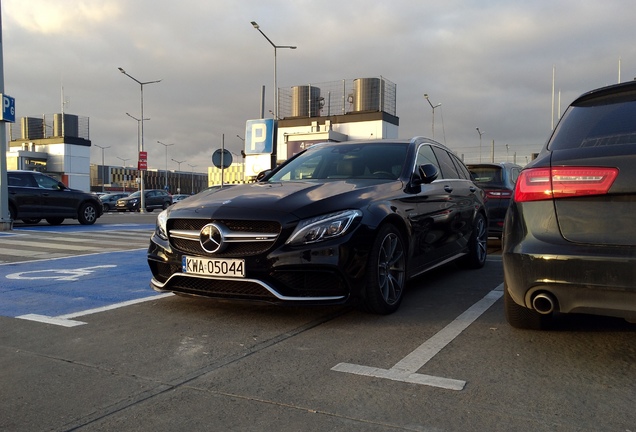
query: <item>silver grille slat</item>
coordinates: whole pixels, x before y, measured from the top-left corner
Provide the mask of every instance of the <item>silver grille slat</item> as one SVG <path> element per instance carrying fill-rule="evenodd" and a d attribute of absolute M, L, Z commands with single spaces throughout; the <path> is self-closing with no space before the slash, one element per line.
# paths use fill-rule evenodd
<path fill-rule="evenodd" d="M 229 231 L 223 231 L 224 242 L 263 242 L 272 241 L 277 238 L 278 234 L 268 233 L 248 233 Z M 199 239 L 200 231 L 194 230 L 169 230 L 169 236 L 186 240 L 198 241 Z"/>

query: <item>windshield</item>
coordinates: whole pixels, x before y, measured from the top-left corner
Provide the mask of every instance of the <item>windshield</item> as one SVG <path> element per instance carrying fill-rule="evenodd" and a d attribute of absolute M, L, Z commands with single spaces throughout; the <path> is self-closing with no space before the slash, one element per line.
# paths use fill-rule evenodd
<path fill-rule="evenodd" d="M 331 179 L 398 179 L 405 162 L 408 143 L 352 143 L 339 145 L 318 145 L 311 148 L 286 164 L 267 181 L 274 182 L 314 179 L 326 180 Z"/>
<path fill-rule="evenodd" d="M 138 191 L 136 191 L 129 195 L 129 197 L 134 198 L 134 197 L 138 197 L 140 196 L 140 192 Z"/>

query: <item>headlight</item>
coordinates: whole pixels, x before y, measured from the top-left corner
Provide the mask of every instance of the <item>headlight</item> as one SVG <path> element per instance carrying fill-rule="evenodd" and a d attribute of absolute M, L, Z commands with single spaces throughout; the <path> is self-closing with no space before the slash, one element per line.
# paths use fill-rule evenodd
<path fill-rule="evenodd" d="M 167 231 L 166 227 L 167 219 L 167 210 L 164 210 L 157 216 L 155 234 L 160 238 L 167 241 L 168 239 Z"/>
<path fill-rule="evenodd" d="M 313 243 L 334 238 L 345 234 L 352 224 L 355 219 L 362 216 L 361 210 L 345 210 L 338 212 L 324 215 L 304 220 L 300 222 L 286 243 L 292 245 L 299 245 Z"/>

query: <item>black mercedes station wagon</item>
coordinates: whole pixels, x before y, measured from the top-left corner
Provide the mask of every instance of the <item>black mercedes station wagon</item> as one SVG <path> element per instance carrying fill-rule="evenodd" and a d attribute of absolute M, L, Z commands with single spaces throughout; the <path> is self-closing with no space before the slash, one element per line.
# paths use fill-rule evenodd
<path fill-rule="evenodd" d="M 421 137 L 409 140 L 379 140 L 316 144 L 296 155 L 255 183 L 205 191 L 176 204 L 159 214 L 148 252 L 148 262 L 153 276 L 151 285 L 155 290 L 219 298 L 241 299 L 293 304 L 330 304 L 351 303 L 372 313 L 388 314 L 398 310 L 407 280 L 426 271 L 455 260 L 465 268 L 482 268 L 487 252 L 487 220 L 482 190 L 475 186 L 465 165 L 443 145 Z"/>
<path fill-rule="evenodd" d="M 504 303 L 507 320 L 513 327 L 529 329 L 548 329 L 558 314 L 578 313 L 614 316 L 636 323 L 636 81 L 592 90 L 582 95 L 569 106 L 551 137 L 535 160 L 525 167 L 518 178 L 514 195 L 505 220 L 503 241 Z"/>

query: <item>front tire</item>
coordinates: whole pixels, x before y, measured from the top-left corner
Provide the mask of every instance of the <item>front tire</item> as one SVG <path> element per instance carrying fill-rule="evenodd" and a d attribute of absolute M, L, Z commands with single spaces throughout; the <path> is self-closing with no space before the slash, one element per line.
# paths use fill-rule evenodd
<path fill-rule="evenodd" d="M 406 278 L 406 253 L 401 234 L 394 225 L 383 225 L 379 231 L 369 254 L 365 287 L 365 308 L 371 313 L 387 315 L 396 311 L 402 301 Z"/>
<path fill-rule="evenodd" d="M 97 219 L 97 215 L 98 213 L 97 209 L 95 205 L 91 203 L 84 203 L 80 208 L 78 215 L 78 219 L 81 225 L 91 225 L 95 223 Z"/>

